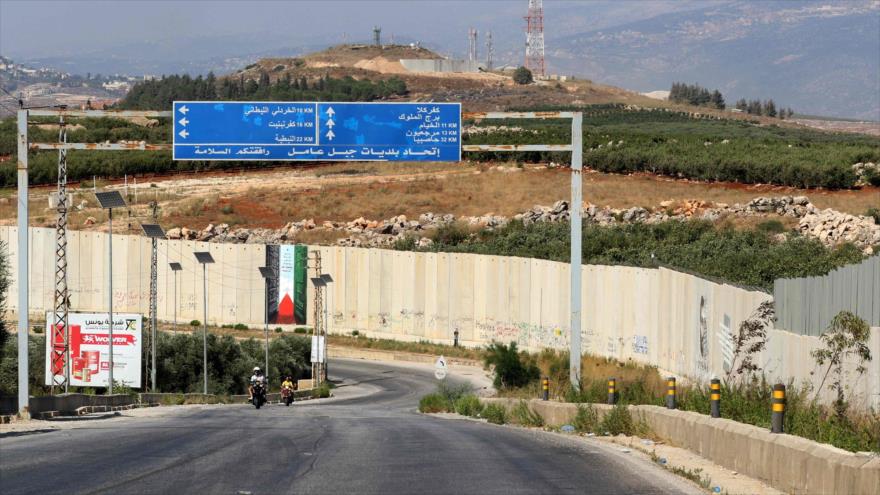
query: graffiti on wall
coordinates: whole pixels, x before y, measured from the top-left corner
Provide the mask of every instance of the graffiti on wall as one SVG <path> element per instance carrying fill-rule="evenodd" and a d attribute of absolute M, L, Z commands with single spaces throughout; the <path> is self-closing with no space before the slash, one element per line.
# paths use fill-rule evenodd
<path fill-rule="evenodd" d="M 648 344 L 648 337 L 645 335 L 634 335 L 632 345 L 632 352 L 636 354 L 642 354 L 647 355 L 649 351 Z"/>
<path fill-rule="evenodd" d="M 699 353 L 696 365 L 696 371 L 698 376 L 703 376 L 707 374 L 709 369 L 708 363 L 709 353 L 708 320 L 708 302 L 705 296 L 700 296 L 699 313 L 698 318 L 698 345 Z"/>

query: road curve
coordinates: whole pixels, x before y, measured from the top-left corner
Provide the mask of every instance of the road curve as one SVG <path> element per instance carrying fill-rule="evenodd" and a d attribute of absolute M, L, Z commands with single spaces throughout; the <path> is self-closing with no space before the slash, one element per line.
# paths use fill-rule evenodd
<path fill-rule="evenodd" d="M 175 493 L 262 494 L 290 493 L 473 494 L 563 493 L 656 494 L 701 493 L 698 489 L 648 462 L 637 460 L 606 445 L 529 430 L 417 414 L 418 397 L 433 389 L 435 380 L 428 371 L 363 361 L 334 360 L 330 366 L 331 378 L 343 380 L 335 398 L 290 406 L 271 405 L 258 411 L 247 405 L 180 408 L 168 416 L 90 421 L 87 426 L 29 435 L 0 438 L 0 493 L 131 494 Z"/>

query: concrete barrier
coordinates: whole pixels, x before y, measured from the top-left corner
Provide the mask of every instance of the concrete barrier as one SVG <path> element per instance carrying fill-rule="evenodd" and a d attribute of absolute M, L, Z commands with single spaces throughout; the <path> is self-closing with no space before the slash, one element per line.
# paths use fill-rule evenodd
<path fill-rule="evenodd" d="M 382 361 L 398 361 L 431 364 L 435 363 L 439 355 L 422 354 L 400 351 L 392 351 L 366 348 L 344 347 L 328 345 L 327 351 L 330 358 L 360 359 Z M 482 367 L 482 362 L 472 359 L 453 357 L 445 357 L 448 365 L 456 365 Z"/>
<path fill-rule="evenodd" d="M 853 453 L 835 447 L 792 435 L 772 433 L 767 429 L 688 411 L 673 410 L 651 405 L 628 406 L 635 419 L 644 421 L 655 435 L 669 444 L 687 449 L 721 466 L 761 480 L 777 489 L 794 494 L 876 494 L 880 485 L 880 457 Z M 543 417 L 546 424 L 557 426 L 571 423 L 577 414 L 577 404 L 553 402 L 532 399 L 527 401 L 530 408 Z M 486 404 L 492 403 L 501 405 L 509 411 L 519 403 L 520 399 L 491 398 L 480 400 Z M 613 406 L 602 404 L 592 404 L 600 421 Z"/>

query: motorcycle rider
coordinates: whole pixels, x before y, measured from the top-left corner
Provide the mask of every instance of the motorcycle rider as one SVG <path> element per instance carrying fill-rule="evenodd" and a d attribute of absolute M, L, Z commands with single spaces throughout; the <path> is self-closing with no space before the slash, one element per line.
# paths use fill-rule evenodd
<path fill-rule="evenodd" d="M 248 402 L 252 402 L 253 400 L 254 384 L 258 381 L 262 381 L 265 387 L 267 383 L 267 378 L 264 374 L 260 367 L 257 366 L 253 368 L 253 375 L 250 377 L 248 389 L 249 397 Z"/>
<path fill-rule="evenodd" d="M 296 388 L 295 384 L 293 383 L 291 375 L 287 375 L 281 385 L 282 389 L 287 388 L 291 390 L 295 390 Z"/>

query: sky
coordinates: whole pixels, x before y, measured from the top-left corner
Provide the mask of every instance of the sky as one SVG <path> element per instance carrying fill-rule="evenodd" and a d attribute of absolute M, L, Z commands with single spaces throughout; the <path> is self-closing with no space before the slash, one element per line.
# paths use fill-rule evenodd
<path fill-rule="evenodd" d="M 374 24 L 382 27 L 384 37 L 397 36 L 445 46 L 452 51 L 465 51 L 467 27 L 493 31 L 499 44 L 524 42 L 523 26 L 528 0 L 408 0 L 386 1 L 349 0 L 300 1 L 183 1 L 163 0 L 141 1 L 72 1 L 0 0 L 0 54 L 21 60 L 73 55 L 126 45 L 134 55 L 138 44 L 161 42 L 185 46 L 195 40 L 216 39 L 215 48 L 234 55 L 243 40 L 248 40 L 248 48 L 260 38 L 269 48 L 280 43 L 305 44 L 326 44 L 342 42 L 345 32 L 349 41 L 368 41 Z M 553 31 L 548 28 L 547 37 L 604 27 L 657 14 L 707 4 L 702 2 L 660 0 L 644 2 L 631 1 L 577 1 L 549 0 L 545 2 L 546 17 L 555 19 Z"/>

